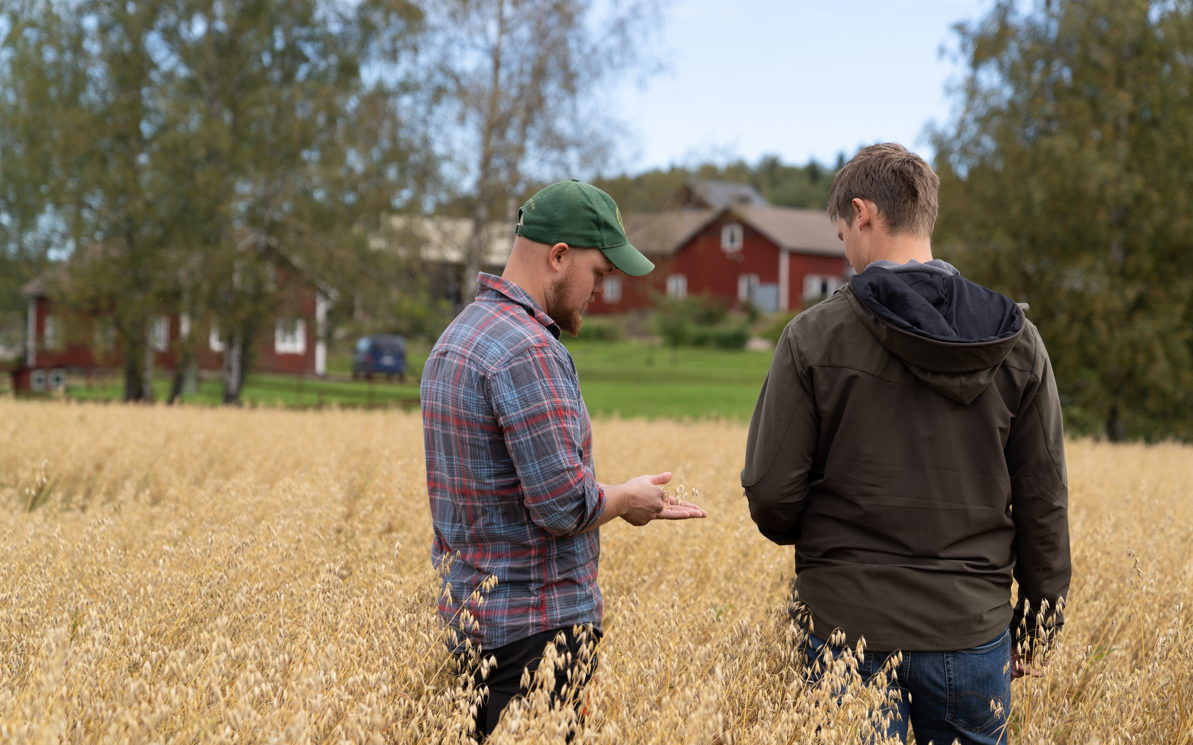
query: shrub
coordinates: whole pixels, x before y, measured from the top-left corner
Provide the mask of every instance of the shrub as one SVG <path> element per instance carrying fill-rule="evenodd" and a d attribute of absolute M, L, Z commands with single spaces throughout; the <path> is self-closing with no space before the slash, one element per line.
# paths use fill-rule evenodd
<path fill-rule="evenodd" d="M 777 344 L 786 326 L 801 311 L 790 312 L 782 313 L 775 316 L 773 321 L 759 332 L 758 336 L 769 339 Z"/>
<path fill-rule="evenodd" d="M 582 327 L 579 339 L 584 341 L 605 342 L 612 342 L 621 340 L 624 336 L 622 328 L 615 324 L 605 321 L 597 321 L 585 321 Z"/>
<path fill-rule="evenodd" d="M 697 327 L 691 333 L 690 343 L 694 346 L 709 346 L 725 349 L 740 349 L 744 348 L 750 336 L 748 327 L 743 325 L 735 326 Z"/>

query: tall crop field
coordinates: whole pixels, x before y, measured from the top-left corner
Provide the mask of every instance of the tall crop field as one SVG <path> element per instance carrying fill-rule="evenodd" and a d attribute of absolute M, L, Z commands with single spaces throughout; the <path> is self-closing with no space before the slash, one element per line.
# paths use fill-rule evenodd
<path fill-rule="evenodd" d="M 385 743 L 466 741 L 469 700 L 453 679 L 433 609 L 437 586 L 429 561 L 430 526 L 418 414 L 106 406 L 0 401 L 0 743 Z M 859 742 L 872 693 L 859 687 L 844 659 L 833 674 L 850 692 L 842 699 L 804 685 L 784 610 L 792 568 L 791 550 L 768 544 L 753 527 L 737 480 L 746 430 L 733 422 L 596 422 L 596 467 L 605 482 L 669 469 L 711 514 L 703 521 L 603 528 L 600 580 L 607 609 L 597 678 L 587 691 L 589 712 L 576 741 L 611 743 L 841 743 Z M 1193 642 L 1183 604 L 1193 598 L 1193 449 L 1177 445 L 1117 446 L 1081 441 L 1068 443 L 1074 578 L 1064 642 L 1044 676 L 1013 685 L 1012 741 L 1019 743 L 1193 743 Z M 493 742 L 561 742 L 568 715 L 533 704 L 511 711 Z"/>

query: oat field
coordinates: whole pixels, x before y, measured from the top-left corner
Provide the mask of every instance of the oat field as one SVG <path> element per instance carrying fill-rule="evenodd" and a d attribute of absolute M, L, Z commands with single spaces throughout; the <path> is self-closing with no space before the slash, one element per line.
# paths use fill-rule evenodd
<path fill-rule="evenodd" d="M 468 696 L 454 683 L 433 610 L 437 582 L 429 564 L 430 528 L 418 414 L 112 406 L 0 401 L 0 743 L 467 743 Z M 861 739 L 870 693 L 851 681 L 848 660 L 839 661 L 835 676 L 851 686 L 843 702 L 802 683 L 784 610 L 793 557 L 755 532 L 737 482 L 746 429 L 735 422 L 596 421 L 596 464 L 604 482 L 670 469 L 677 484 L 699 489 L 708 520 L 634 528 L 619 522 L 602 530 L 601 582 L 607 605 L 598 676 L 588 691 L 589 714 L 575 741 L 613 743 L 854 743 Z M 1179 445 L 1117 446 L 1081 441 L 1068 443 L 1075 576 L 1064 641 L 1046 675 L 1014 683 L 1011 741 L 1018 743 L 1193 743 L 1193 642 L 1186 603 L 1193 587 L 1193 449 Z M 507 716 L 492 743 L 561 742 L 568 716 L 532 702 Z"/>

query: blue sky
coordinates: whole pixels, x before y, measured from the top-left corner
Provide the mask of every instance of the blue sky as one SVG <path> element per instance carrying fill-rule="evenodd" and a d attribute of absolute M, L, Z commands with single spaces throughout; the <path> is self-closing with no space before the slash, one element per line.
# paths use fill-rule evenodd
<path fill-rule="evenodd" d="M 957 45 L 953 24 L 979 20 L 991 8 L 991 0 L 671 0 L 658 52 L 667 68 L 642 87 L 628 81 L 614 98 L 628 135 L 622 154 L 630 173 L 651 168 L 744 158 L 751 162 L 770 152 L 790 163 L 803 163 L 813 156 L 825 164 L 834 164 L 839 151 L 851 156 L 861 145 L 895 140 L 928 157 L 933 153 L 924 136 L 926 124 L 948 120 L 954 99 L 946 95 L 946 84 L 959 80 L 964 68 L 953 53 L 941 55 L 942 46 L 954 53 Z"/>

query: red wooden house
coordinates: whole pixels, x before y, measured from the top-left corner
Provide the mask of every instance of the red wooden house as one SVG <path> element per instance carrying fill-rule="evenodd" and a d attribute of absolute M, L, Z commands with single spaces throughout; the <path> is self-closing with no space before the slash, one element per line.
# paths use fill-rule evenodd
<path fill-rule="evenodd" d="M 656 298 L 664 295 L 679 299 L 704 293 L 730 307 L 744 308 L 751 305 L 763 312 L 795 311 L 811 301 L 832 293 L 852 273 L 835 227 L 824 212 L 759 204 L 755 201 L 724 206 L 679 209 L 655 215 L 629 216 L 626 226 L 630 242 L 655 262 L 656 270 L 642 279 L 616 274 L 606 278 L 604 295 L 589 305 L 589 313 L 616 313 L 654 306 Z"/>
<path fill-rule="evenodd" d="M 88 375 L 121 368 L 123 361 L 112 322 L 104 316 L 65 311 L 54 299 L 54 291 L 69 292 L 69 282 L 63 282 L 65 265 L 61 265 L 52 277 L 35 279 L 22 288 L 28 303 L 24 361 L 12 370 L 14 390 L 51 391 L 65 387 L 68 375 Z M 326 374 L 326 345 L 323 332 L 330 303 L 327 295 L 291 267 L 275 269 L 277 291 L 284 296 L 272 324 L 256 339 L 255 369 L 261 372 Z M 223 368 L 224 342 L 213 319 L 194 319 L 175 313 L 164 312 L 154 317 L 148 334 L 156 369 L 172 370 L 178 365 L 180 346 L 198 334 L 195 350 L 198 370 L 214 371 Z"/>

